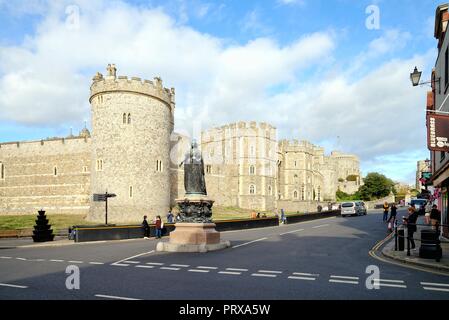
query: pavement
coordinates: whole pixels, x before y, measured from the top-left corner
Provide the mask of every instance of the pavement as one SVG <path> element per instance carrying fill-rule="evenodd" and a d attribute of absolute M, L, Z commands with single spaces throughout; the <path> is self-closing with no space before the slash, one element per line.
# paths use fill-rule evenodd
<path fill-rule="evenodd" d="M 158 241 L 154 238 L 129 241 L 111 241 L 53 246 L 7 248 L 0 243 L 5 248 L 0 250 L 0 300 L 20 299 L 77 300 L 125 300 L 129 299 L 158 300 L 378 300 L 449 300 L 449 279 L 447 275 L 424 271 L 373 257 L 369 252 L 388 234 L 380 211 L 369 211 L 367 216 L 341 218 L 337 217 L 267 228 L 222 232 L 220 237 L 231 242 L 231 247 L 220 251 L 205 253 L 168 253 L 155 251 Z M 67 285 L 73 270 L 78 270 L 80 288 L 70 288 Z"/>

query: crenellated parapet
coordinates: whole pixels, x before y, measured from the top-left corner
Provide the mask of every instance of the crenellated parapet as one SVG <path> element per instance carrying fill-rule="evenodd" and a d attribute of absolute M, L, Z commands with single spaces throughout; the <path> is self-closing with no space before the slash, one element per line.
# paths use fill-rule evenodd
<path fill-rule="evenodd" d="M 170 106 L 174 106 L 175 102 L 175 88 L 164 88 L 161 77 L 156 77 L 152 80 L 143 80 L 138 77 L 116 76 L 116 70 L 114 64 L 112 70 L 109 64 L 108 69 L 108 75 L 104 76 L 98 72 L 93 78 L 93 82 L 90 89 L 91 90 L 89 102 L 91 102 L 94 97 L 100 94 L 115 92 L 129 92 L 149 96 L 155 98 L 164 102 Z"/>

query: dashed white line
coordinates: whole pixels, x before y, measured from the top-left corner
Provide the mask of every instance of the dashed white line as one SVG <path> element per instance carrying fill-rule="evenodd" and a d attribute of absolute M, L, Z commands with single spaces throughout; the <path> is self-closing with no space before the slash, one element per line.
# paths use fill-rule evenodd
<path fill-rule="evenodd" d="M 247 269 L 231 268 L 227 268 L 224 270 L 231 271 L 242 272 L 246 272 L 249 270 Z"/>
<path fill-rule="evenodd" d="M 28 259 L 24 258 L 16 257 L 17 260 L 25 261 Z"/>
<path fill-rule="evenodd" d="M 131 298 L 115 296 L 104 295 L 96 294 L 95 297 L 111 299 L 126 300 L 140 300 L 142 299 Z"/>
<path fill-rule="evenodd" d="M 299 229 L 297 230 L 291 231 L 279 234 L 282 236 L 283 235 L 294 233 L 300 232 L 305 230 L 303 229 Z"/>
<path fill-rule="evenodd" d="M 118 263 L 114 263 L 110 265 L 113 266 L 126 267 L 130 265 L 128 264 L 122 264 Z"/>
<path fill-rule="evenodd" d="M 181 268 L 169 267 L 161 267 L 160 269 L 164 270 L 179 271 L 180 269 Z"/>
<path fill-rule="evenodd" d="M 172 264 L 169 266 L 175 267 L 179 267 L 184 268 L 182 267 L 186 268 L 191 266 L 190 265 L 180 264 Z"/>
<path fill-rule="evenodd" d="M 0 258 L 3 259 L 12 259 L 12 257 L 2 256 Z"/>
<path fill-rule="evenodd" d="M 71 260 L 73 261 L 68 261 L 68 263 L 72 263 L 79 264 L 85 263 L 83 261 L 79 261 Z"/>
<path fill-rule="evenodd" d="M 106 263 L 101 262 L 89 262 L 89 264 L 96 265 L 102 265 Z"/>
<path fill-rule="evenodd" d="M 340 276 L 332 275 L 329 277 L 339 279 L 356 280 L 359 280 L 359 277 L 342 276 Z"/>
<path fill-rule="evenodd" d="M 283 271 L 279 271 L 263 270 L 258 270 L 259 273 L 266 273 L 277 274 L 281 274 L 282 272 Z"/>
<path fill-rule="evenodd" d="M 206 273 L 210 272 L 210 270 L 194 269 L 189 269 L 188 272 L 193 272 L 202 273 Z"/>
<path fill-rule="evenodd" d="M 0 286 L 7 287 L 17 288 L 24 289 L 28 288 L 27 286 L 15 285 L 10 284 L 0 283 Z"/>
<path fill-rule="evenodd" d="M 374 282 L 380 282 L 395 283 L 404 283 L 404 281 L 402 280 L 396 280 L 380 279 L 374 279 Z"/>
<path fill-rule="evenodd" d="M 149 262 L 145 264 L 152 265 L 161 266 L 165 264 L 163 263 Z"/>
<path fill-rule="evenodd" d="M 32 260 L 29 261 L 41 262 L 45 261 L 45 259 L 34 259 Z"/>
<path fill-rule="evenodd" d="M 198 266 L 195 268 L 199 269 L 203 269 L 214 270 L 218 269 L 218 267 L 202 266 Z"/>
<path fill-rule="evenodd" d="M 134 264 L 138 264 L 141 262 L 137 261 L 132 261 L 126 260 L 128 261 L 122 261 L 125 263 Z"/>
<path fill-rule="evenodd" d="M 405 285 L 392 284 L 388 284 L 376 282 L 373 284 L 381 287 L 388 287 L 403 288 L 407 288 L 407 286 Z"/>
<path fill-rule="evenodd" d="M 65 260 L 52 259 L 48 261 L 55 262 L 64 262 Z"/>
<path fill-rule="evenodd" d="M 422 284 L 420 285 L 427 286 L 436 286 L 449 287 L 449 284 L 435 283 L 423 282 L 419 282 Z"/>
<path fill-rule="evenodd" d="M 322 225 L 311 227 L 314 229 L 320 228 L 323 227 L 329 226 L 329 224 L 324 224 L 326 225 Z"/>
<path fill-rule="evenodd" d="M 294 276 L 290 276 L 287 278 L 297 280 L 304 280 L 313 281 L 317 279 L 315 278 L 306 277 Z"/>
<path fill-rule="evenodd" d="M 223 271 L 219 271 L 218 273 L 220 274 L 233 275 L 241 275 L 241 272 L 224 271 Z"/>
<path fill-rule="evenodd" d="M 146 265 L 137 265 L 134 267 L 139 268 L 146 268 L 151 269 L 155 267 L 156 266 Z"/>
<path fill-rule="evenodd" d="M 336 283 L 354 284 L 358 285 L 359 283 L 358 281 L 354 281 L 342 280 L 330 279 L 329 282 Z"/>
<path fill-rule="evenodd" d="M 273 277 L 271 278 L 277 277 L 277 275 L 271 274 L 262 274 L 255 273 L 251 274 L 251 276 L 260 277 Z"/>
<path fill-rule="evenodd" d="M 255 240 L 249 242 L 234 246 L 231 248 L 236 248 L 251 244 L 257 242 L 265 240 L 267 240 L 266 236 L 265 238 L 263 238 Z"/>
<path fill-rule="evenodd" d="M 302 273 L 294 272 L 293 275 L 302 276 L 317 277 L 320 275 L 318 274 Z"/>
<path fill-rule="evenodd" d="M 428 287 L 423 287 L 424 290 L 435 291 L 445 292 L 449 292 L 449 289 L 442 288 Z"/>

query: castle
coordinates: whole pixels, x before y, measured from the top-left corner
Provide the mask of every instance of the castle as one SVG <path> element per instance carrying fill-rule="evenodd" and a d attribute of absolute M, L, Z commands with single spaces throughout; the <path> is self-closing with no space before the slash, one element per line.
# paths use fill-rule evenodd
<path fill-rule="evenodd" d="M 108 202 L 109 222 L 139 222 L 143 215 L 153 216 L 166 213 L 184 193 L 183 170 L 179 165 L 190 146 L 189 138 L 174 132 L 175 89 L 164 88 L 160 77 L 151 81 L 133 77 L 117 76 L 115 65 L 108 65 L 106 76 L 98 73 L 94 76 L 90 91 L 92 134 L 86 127 L 76 136 L 30 141 L 0 143 L 0 214 L 32 214 L 43 207 L 48 213 L 85 214 L 90 221 L 104 221 L 104 203 L 93 201 L 92 194 L 109 192 L 118 195 Z M 283 208 L 289 211 L 312 211 L 321 202 L 334 201 L 337 189 L 351 194 L 358 190 L 361 183 L 358 157 L 333 151 L 330 156 L 324 156 L 324 149 L 305 141 L 277 141 L 276 128 L 266 123 L 239 122 L 203 131 L 199 140 L 205 163 L 206 182 L 208 193 L 218 206 L 228 206 L 267 211 Z"/>

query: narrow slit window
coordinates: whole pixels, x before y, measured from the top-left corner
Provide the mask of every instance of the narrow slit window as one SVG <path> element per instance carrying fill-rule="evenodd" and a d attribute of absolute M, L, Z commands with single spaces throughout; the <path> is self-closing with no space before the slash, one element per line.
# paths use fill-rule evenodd
<path fill-rule="evenodd" d="M 127 123 L 130 124 L 131 124 L 131 115 L 129 112 L 127 119 Z"/>
<path fill-rule="evenodd" d="M 56 177 L 58 173 L 56 165 L 53 170 L 54 177 L 55 175 Z"/>
<path fill-rule="evenodd" d="M 133 196 L 133 188 L 131 185 L 129 188 L 129 197 L 132 198 Z"/>
<path fill-rule="evenodd" d="M 0 179 L 3 179 L 1 180 L 5 179 L 5 168 L 3 163 L 0 163 Z"/>
<path fill-rule="evenodd" d="M 125 112 L 123 115 L 123 124 L 126 124 L 127 122 L 127 117 Z"/>

